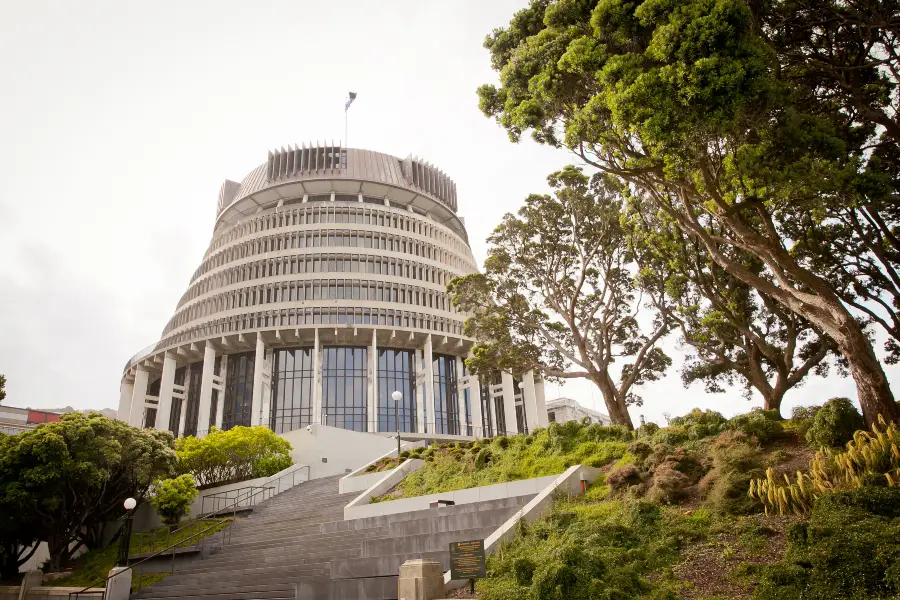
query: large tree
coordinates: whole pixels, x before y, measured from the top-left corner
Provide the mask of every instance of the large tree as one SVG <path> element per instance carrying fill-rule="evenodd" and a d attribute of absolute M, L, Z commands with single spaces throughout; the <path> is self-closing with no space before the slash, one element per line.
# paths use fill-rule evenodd
<path fill-rule="evenodd" d="M 859 126 L 850 119 L 824 118 L 816 111 L 804 110 L 807 98 L 795 92 L 796 82 L 783 79 L 770 41 L 761 34 L 749 5 L 741 0 L 626 1 L 533 0 L 530 6 L 517 13 L 507 28 L 495 30 L 486 40 L 494 68 L 500 72 L 500 87 L 486 85 L 479 89 L 482 111 L 497 118 L 515 141 L 529 129 L 536 141 L 569 147 L 590 164 L 640 190 L 686 234 L 698 240 L 712 259 L 734 278 L 768 296 L 834 340 L 856 383 L 858 398 L 868 422 L 873 423 L 880 414 L 890 419 L 900 419 L 900 410 L 862 323 L 843 302 L 834 285 L 793 253 L 796 240 L 787 233 L 803 215 L 823 220 L 861 170 L 862 151 L 847 144 Z M 727 248 L 758 258 L 764 270 L 758 272 L 733 259 Z"/>
<path fill-rule="evenodd" d="M 749 401 L 754 391 L 762 397 L 764 409 L 780 411 L 782 401 L 788 391 L 801 385 L 811 372 L 825 376 L 829 371 L 836 348 L 833 341 L 819 332 L 807 321 L 781 306 L 770 297 L 729 275 L 727 271 L 711 260 L 702 243 L 673 226 L 669 218 L 641 205 L 641 197 L 631 196 L 626 219 L 630 240 L 644 267 L 640 275 L 641 285 L 653 285 L 659 272 L 669 273 L 665 291 L 674 306 L 672 318 L 681 334 L 680 341 L 683 347 L 691 350 L 682 369 L 682 379 L 686 386 L 700 381 L 708 392 L 719 393 L 736 384 L 741 385 Z M 735 253 L 734 248 L 722 248 L 722 252 L 757 273 L 762 269 L 757 257 Z"/>
<path fill-rule="evenodd" d="M 51 569 L 57 570 L 65 565 L 75 551 L 83 545 L 94 549 L 100 542 L 103 524 L 122 516 L 124 499 L 131 497 L 141 500 L 154 480 L 172 474 L 176 459 L 171 432 L 139 429 L 96 413 L 70 413 L 62 416 L 59 422 L 43 424 L 34 429 L 6 438 L 0 449 L 0 514 L 16 514 L 30 529 L 28 536 L 48 542 Z"/>
<path fill-rule="evenodd" d="M 473 314 L 466 322 L 466 334 L 479 340 L 467 365 L 475 374 L 503 370 L 519 373 L 535 368 L 551 379 L 587 378 L 599 388 L 612 422 L 632 427 L 627 405 L 641 401 L 634 389 L 640 384 L 657 379 L 672 362 L 657 345 L 671 327 L 664 294 L 658 294 L 650 307 L 642 298 L 633 276 L 637 268 L 620 223 L 621 199 L 610 191 L 599 176 L 590 180 L 577 168 L 569 167 L 548 177 L 553 195 L 530 195 L 516 215 L 507 214 L 488 240 L 490 245 L 484 273 L 455 279 L 449 287 L 455 306 Z"/>
<path fill-rule="evenodd" d="M 4 375 L 0 375 L 0 402 L 1 402 L 5 399 L 6 395 L 5 384 L 6 386 L 6 378 Z"/>

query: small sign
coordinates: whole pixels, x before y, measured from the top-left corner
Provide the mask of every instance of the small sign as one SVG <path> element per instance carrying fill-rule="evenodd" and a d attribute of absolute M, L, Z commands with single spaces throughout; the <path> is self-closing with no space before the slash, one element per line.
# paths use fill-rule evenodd
<path fill-rule="evenodd" d="M 460 580 L 482 578 L 486 578 L 486 569 L 484 540 L 472 540 L 474 541 L 451 542 L 449 546 L 451 565 L 451 580 Z"/>

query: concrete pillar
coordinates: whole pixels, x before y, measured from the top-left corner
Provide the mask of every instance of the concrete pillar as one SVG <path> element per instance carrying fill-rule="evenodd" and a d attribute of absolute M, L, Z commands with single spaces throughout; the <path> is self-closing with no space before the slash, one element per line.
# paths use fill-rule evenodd
<path fill-rule="evenodd" d="M 182 397 L 179 401 L 181 404 L 180 417 L 179 421 L 178 434 L 179 437 L 185 437 L 185 427 L 187 411 L 187 390 L 185 385 L 184 393 Z"/>
<path fill-rule="evenodd" d="M 261 335 L 257 332 L 254 368 L 254 375 L 251 414 L 251 426 L 258 426 L 260 423 L 260 412 L 262 407 L 263 385 L 263 378 L 266 348 Z"/>
<path fill-rule="evenodd" d="M 221 431 L 223 422 L 225 398 L 225 384 L 227 376 L 228 364 L 228 356 L 223 354 L 220 367 L 220 375 L 223 386 L 218 396 L 218 403 L 216 414 L 215 425 L 216 429 Z"/>
<path fill-rule="evenodd" d="M 414 350 L 415 360 L 415 367 L 416 375 L 415 380 L 416 384 L 415 386 L 417 429 L 418 433 L 425 433 L 425 398 L 424 389 L 425 373 L 423 357 L 423 351 L 419 349 Z"/>
<path fill-rule="evenodd" d="M 367 429 L 370 433 L 379 431 L 378 424 L 378 406 L 379 400 L 378 396 L 377 367 L 378 363 L 376 330 L 373 328 L 371 345 L 368 350 L 369 355 L 368 359 L 367 380 Z"/>
<path fill-rule="evenodd" d="M 110 570 L 108 574 L 112 578 L 108 580 L 104 596 L 104 600 L 128 600 L 130 596 L 133 572 L 130 568 L 117 566 Z"/>
<path fill-rule="evenodd" d="M 120 385 L 120 398 L 117 413 L 117 419 L 129 423 L 130 421 L 131 404 L 134 393 L 134 383 L 132 382 L 123 381 Z"/>
<path fill-rule="evenodd" d="M 322 407 L 322 363 L 321 348 L 319 336 L 319 329 L 315 327 L 314 334 L 313 365 L 314 376 L 313 399 L 313 417 L 312 422 L 315 424 L 324 424 L 324 417 Z"/>
<path fill-rule="evenodd" d="M 539 427 L 549 427 L 549 420 L 545 397 L 545 384 L 543 379 L 535 381 L 535 402 L 537 410 L 537 421 Z"/>
<path fill-rule="evenodd" d="M 42 583 L 43 571 L 39 570 L 31 570 L 26 572 L 23 577 L 19 590 L 18 600 L 25 600 L 29 594 L 30 590 L 41 587 Z"/>
<path fill-rule="evenodd" d="M 202 370 L 198 417 L 198 435 L 203 431 L 208 431 L 212 406 L 213 382 L 214 370 L 216 354 L 214 349 L 211 344 L 207 342 L 204 350 L 204 354 Z"/>
<path fill-rule="evenodd" d="M 406 561 L 400 568 L 398 580 L 398 598 L 408 600 L 433 600 L 445 597 L 444 591 L 443 568 L 441 562 L 433 559 L 415 559 Z"/>
<path fill-rule="evenodd" d="M 461 435 L 467 435 L 467 416 L 470 420 L 472 416 L 467 413 L 465 403 L 465 388 L 460 385 L 463 375 L 463 357 L 457 357 L 456 362 L 457 402 L 459 425 L 459 429 L 458 433 Z"/>
<path fill-rule="evenodd" d="M 515 404 L 515 384 L 512 375 L 506 372 L 502 372 L 503 403 L 504 405 L 506 434 L 511 435 L 518 433 L 518 429 L 516 417 Z"/>
<path fill-rule="evenodd" d="M 161 430 L 169 430 L 169 422 L 171 414 L 174 386 L 175 371 L 177 367 L 177 361 L 167 352 L 164 357 L 160 388 L 159 402 L 156 421 L 156 429 Z"/>
<path fill-rule="evenodd" d="M 469 376 L 470 382 L 468 388 L 470 391 L 472 414 L 473 434 L 476 437 L 485 437 L 486 435 L 483 429 L 483 419 L 481 401 L 481 390 L 478 378 L 474 375 Z"/>
<path fill-rule="evenodd" d="M 127 419 L 128 423 L 133 426 L 140 427 L 142 423 L 144 412 L 144 407 L 149 381 L 149 372 L 145 369 L 138 367 L 135 373 L 135 381 L 133 385 L 133 394 L 130 409 L 130 413 Z"/>
<path fill-rule="evenodd" d="M 529 371 L 523 374 L 522 379 L 524 386 L 522 393 L 523 404 L 525 412 L 526 421 L 529 433 L 540 426 L 540 411 L 536 401 L 536 390 L 534 372 Z M 546 408 L 544 412 L 546 418 Z"/>
<path fill-rule="evenodd" d="M 427 432 L 432 433 L 436 431 L 436 422 L 434 384 L 433 353 L 432 334 L 428 334 L 423 350 L 424 367 L 425 377 L 424 382 L 425 396 L 424 400 L 427 408 L 427 418 L 426 427 Z"/>

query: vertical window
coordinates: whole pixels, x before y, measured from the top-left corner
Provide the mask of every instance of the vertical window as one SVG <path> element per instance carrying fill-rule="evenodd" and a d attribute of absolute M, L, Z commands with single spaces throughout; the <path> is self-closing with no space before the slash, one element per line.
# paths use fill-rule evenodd
<path fill-rule="evenodd" d="M 309 348 L 275 350 L 275 355 L 270 419 L 270 428 L 276 433 L 284 433 L 304 427 L 312 423 L 312 408 L 314 389 L 313 349 Z"/>
<path fill-rule="evenodd" d="M 323 419 L 327 425 L 358 431 L 367 431 L 367 367 L 368 355 L 367 348 L 339 347 L 328 347 L 323 350 Z"/>
<path fill-rule="evenodd" d="M 251 416 L 255 352 L 248 352 L 229 356 L 229 362 L 227 370 L 223 408 L 222 429 L 226 431 L 237 426 L 251 426 Z"/>
<path fill-rule="evenodd" d="M 378 369 L 377 380 L 379 389 L 378 396 L 378 431 L 397 431 L 399 421 L 400 432 L 417 432 L 416 396 L 415 391 L 415 352 L 411 350 L 378 349 Z M 402 395 L 400 402 L 396 404 L 391 396 L 398 390 Z"/>
<path fill-rule="evenodd" d="M 469 436 L 473 436 L 473 426 L 471 402 L 471 391 L 469 387 L 465 387 L 464 390 L 464 403 L 466 424 L 466 431 L 465 435 Z"/>
<path fill-rule="evenodd" d="M 198 424 L 203 365 L 202 361 L 188 366 L 188 372 L 187 379 L 188 383 L 186 392 L 187 394 L 184 436 L 196 436 L 198 431 Z"/>
<path fill-rule="evenodd" d="M 435 413 L 435 433 L 459 435 L 458 391 L 456 373 L 456 357 L 441 355 L 434 355 L 433 366 L 434 375 Z"/>

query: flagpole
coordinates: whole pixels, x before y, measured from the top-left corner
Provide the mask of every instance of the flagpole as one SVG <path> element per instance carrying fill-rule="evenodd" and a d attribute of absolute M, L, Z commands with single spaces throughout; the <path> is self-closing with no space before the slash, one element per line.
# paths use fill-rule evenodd
<path fill-rule="evenodd" d="M 348 108 L 345 104 L 345 131 L 344 146 L 348 148 L 349 148 L 348 137 Z"/>

